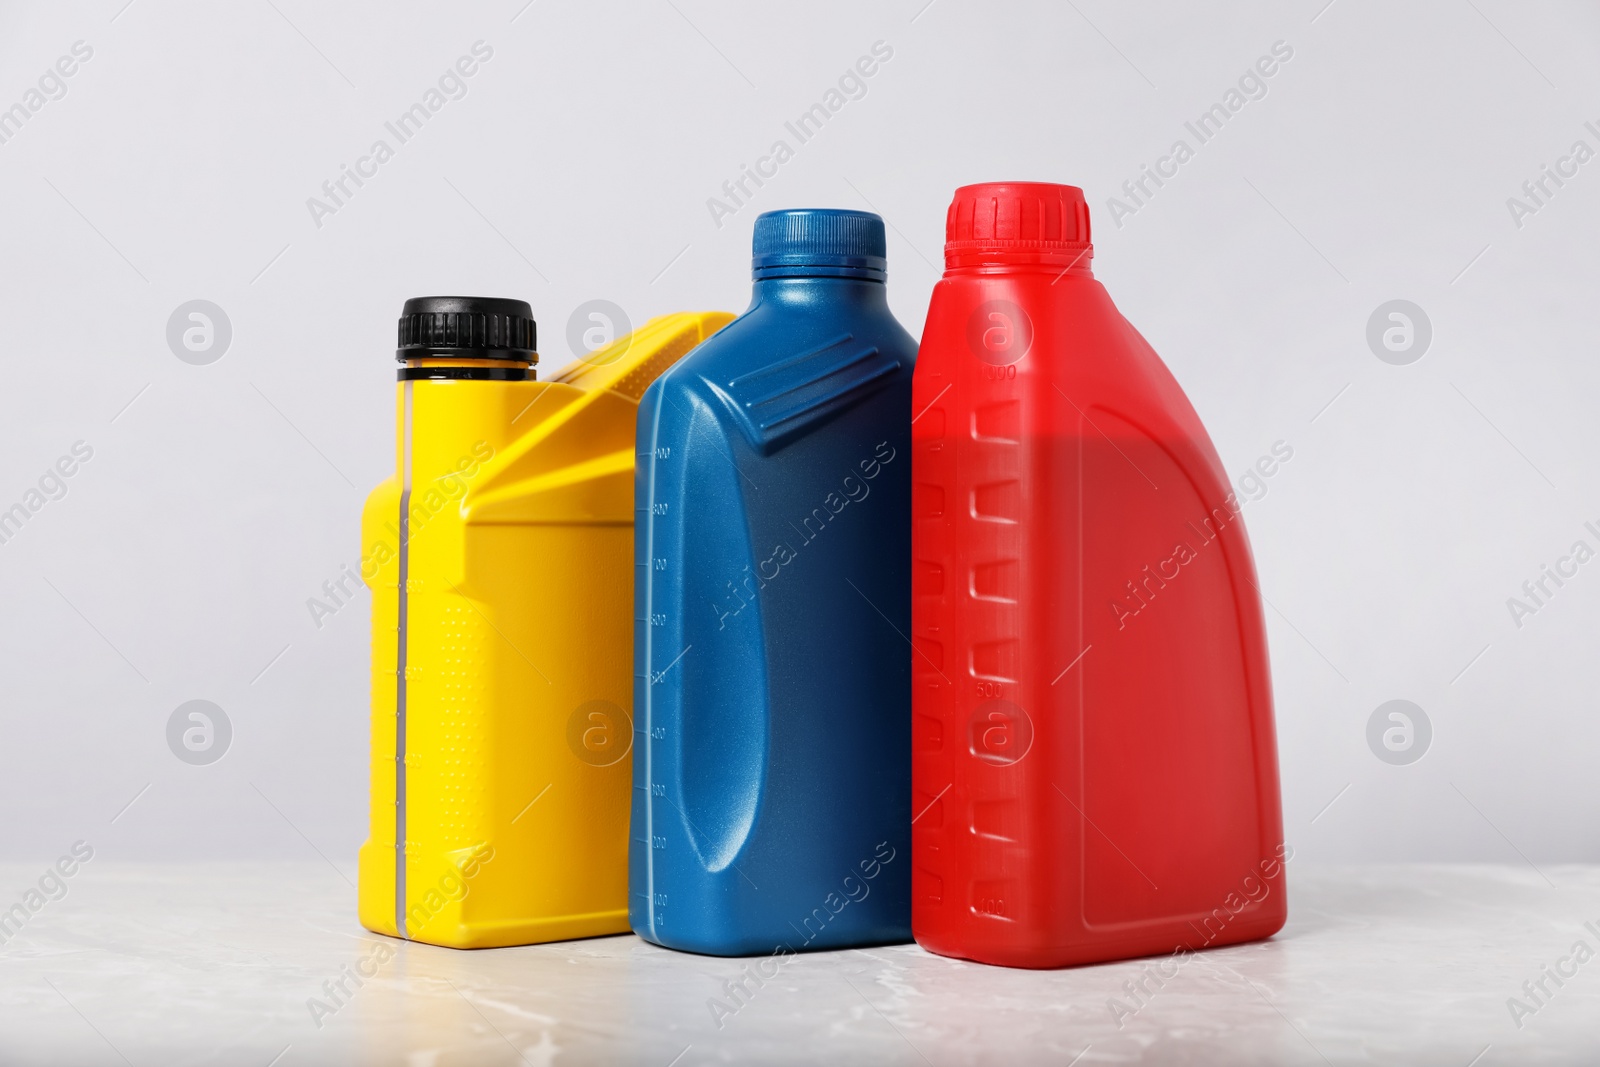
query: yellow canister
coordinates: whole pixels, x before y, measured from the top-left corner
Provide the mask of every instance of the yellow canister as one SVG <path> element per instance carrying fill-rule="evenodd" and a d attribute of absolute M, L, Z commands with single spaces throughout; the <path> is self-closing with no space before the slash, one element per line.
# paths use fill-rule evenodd
<path fill-rule="evenodd" d="M 359 919 L 372 931 L 452 948 L 503 946 L 626 932 L 631 760 L 634 471 L 637 403 L 652 380 L 732 317 L 718 312 L 666 315 L 590 354 L 550 382 L 535 381 L 534 323 L 527 303 L 503 299 L 435 297 L 408 301 L 400 325 L 396 474 L 373 490 L 362 513 L 362 573 L 372 592 L 370 836 L 359 852 Z"/>

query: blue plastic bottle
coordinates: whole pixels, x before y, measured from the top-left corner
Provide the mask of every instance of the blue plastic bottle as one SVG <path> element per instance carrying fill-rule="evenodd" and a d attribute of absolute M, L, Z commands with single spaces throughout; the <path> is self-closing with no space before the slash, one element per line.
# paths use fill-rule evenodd
<path fill-rule="evenodd" d="M 634 794 L 631 825 L 630 918 L 635 933 L 663 946 L 718 955 L 746 955 L 910 940 L 910 388 L 916 345 L 887 307 L 884 226 L 878 215 L 854 211 L 795 210 L 765 213 L 755 221 L 751 307 L 651 384 L 639 409 L 637 481 Z"/>

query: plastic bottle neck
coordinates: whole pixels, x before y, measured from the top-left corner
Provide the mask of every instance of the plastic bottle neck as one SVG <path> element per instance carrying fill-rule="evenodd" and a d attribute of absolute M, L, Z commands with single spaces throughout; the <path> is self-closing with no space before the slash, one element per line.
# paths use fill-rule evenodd
<path fill-rule="evenodd" d="M 1093 278 L 1092 270 L 1093 246 L 1085 243 L 1080 249 L 1024 249 L 1002 251 L 993 249 L 953 251 L 947 248 L 945 256 L 947 277 L 978 274 L 1043 273 Z"/>
<path fill-rule="evenodd" d="M 887 308 L 887 286 L 883 280 L 857 276 L 784 274 L 777 276 L 755 277 L 753 284 L 753 303 L 805 306 L 813 305 L 820 300 L 842 302 L 876 308 Z"/>
<path fill-rule="evenodd" d="M 400 381 L 431 380 L 529 381 L 537 379 L 533 361 L 473 358 L 452 356 L 431 356 L 406 360 L 396 376 Z"/>

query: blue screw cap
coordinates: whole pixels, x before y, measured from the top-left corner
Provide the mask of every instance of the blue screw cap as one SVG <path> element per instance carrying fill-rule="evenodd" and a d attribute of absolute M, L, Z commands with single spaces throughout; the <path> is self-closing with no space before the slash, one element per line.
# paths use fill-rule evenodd
<path fill-rule="evenodd" d="M 752 270 L 754 279 L 783 276 L 841 276 L 884 280 L 886 276 L 886 240 L 883 219 L 874 213 L 839 209 L 792 209 L 762 213 L 754 225 Z"/>

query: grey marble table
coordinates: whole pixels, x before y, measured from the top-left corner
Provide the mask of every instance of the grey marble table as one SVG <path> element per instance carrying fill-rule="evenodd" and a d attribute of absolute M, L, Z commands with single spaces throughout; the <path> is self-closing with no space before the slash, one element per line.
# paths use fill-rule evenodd
<path fill-rule="evenodd" d="M 943 959 L 908 945 L 798 956 L 747 995 L 728 995 L 747 963 L 677 954 L 626 936 L 534 947 L 463 952 L 398 942 L 369 934 L 354 922 L 353 889 L 331 868 L 291 864 L 119 865 L 98 858 L 64 880 L 65 895 L 24 898 L 44 867 L 0 865 L 0 910 L 20 901 L 40 904 L 0 948 L 0 1063 L 253 1065 L 344 1064 L 462 1065 L 611 1063 L 685 1067 L 705 1063 L 978 1064 L 1436 1064 L 1458 1067 L 1545 1063 L 1600 1064 L 1600 963 L 1574 946 L 1600 951 L 1600 867 L 1291 867 L 1289 925 L 1271 942 L 1200 953 L 1165 979 L 1146 977 L 1160 961 L 1139 961 L 1050 972 L 1013 971 Z"/>

